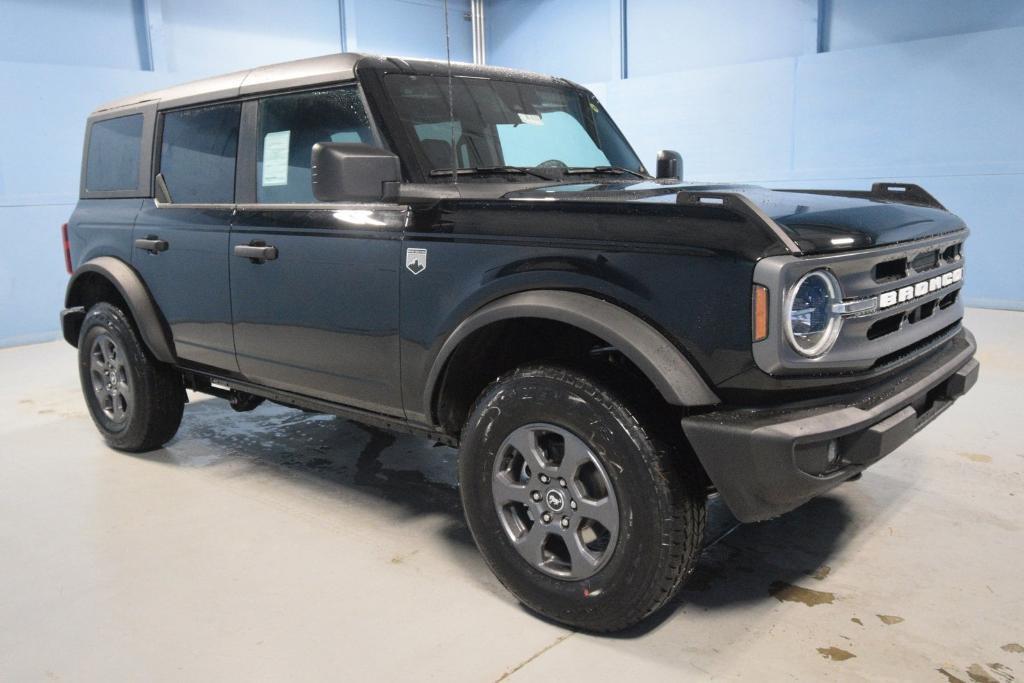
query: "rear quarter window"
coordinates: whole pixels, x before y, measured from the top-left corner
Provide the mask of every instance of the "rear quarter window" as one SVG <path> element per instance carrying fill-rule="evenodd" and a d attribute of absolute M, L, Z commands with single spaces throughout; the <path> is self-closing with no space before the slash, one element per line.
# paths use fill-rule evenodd
<path fill-rule="evenodd" d="M 241 105 L 237 103 L 224 104 L 170 112 L 164 115 L 160 157 L 160 171 L 168 188 L 172 203 L 231 203 L 234 199 L 235 169 L 239 130 Z"/>
<path fill-rule="evenodd" d="M 115 191 L 136 190 L 139 185 L 143 121 L 143 114 L 134 114 L 95 122 L 91 126 L 87 153 L 86 178 L 85 186 L 87 191 Z"/>

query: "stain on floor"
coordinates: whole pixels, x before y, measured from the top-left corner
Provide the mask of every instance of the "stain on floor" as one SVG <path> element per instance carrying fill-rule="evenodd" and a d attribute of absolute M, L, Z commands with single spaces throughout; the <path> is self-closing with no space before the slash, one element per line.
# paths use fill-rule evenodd
<path fill-rule="evenodd" d="M 999 663 L 991 663 L 986 666 L 976 663 L 969 666 L 966 671 L 970 679 L 975 683 L 1009 683 L 1015 680 L 1012 670 L 1008 667 Z"/>
<path fill-rule="evenodd" d="M 856 657 L 856 655 L 848 651 L 833 646 L 825 648 L 821 647 L 817 648 L 817 650 L 822 657 L 835 661 L 844 661 Z"/>
<path fill-rule="evenodd" d="M 419 551 L 418 549 L 410 552 L 406 554 L 398 554 L 394 556 L 390 559 L 390 563 L 397 565 L 402 564 L 417 554 Z"/>
<path fill-rule="evenodd" d="M 973 462 L 982 463 L 988 463 L 992 462 L 991 456 L 982 453 L 966 452 L 959 452 L 958 454 L 962 457 Z"/>
<path fill-rule="evenodd" d="M 893 625 L 898 624 L 904 621 L 904 618 L 894 615 L 887 615 L 879 614 L 875 616 L 877 616 L 884 624 L 889 625 Z"/>
<path fill-rule="evenodd" d="M 809 572 L 809 575 L 813 578 L 820 581 L 825 579 L 829 575 L 831 571 L 831 567 L 828 565 L 824 565 L 813 571 Z"/>
<path fill-rule="evenodd" d="M 811 607 L 825 604 L 832 604 L 835 599 L 835 595 L 829 592 L 819 591 L 798 586 L 782 581 L 772 582 L 768 593 L 781 602 L 799 602 Z"/>
<path fill-rule="evenodd" d="M 947 683 L 967 683 L 964 680 L 954 675 L 942 667 L 936 670 L 941 674 L 947 679 Z"/>
<path fill-rule="evenodd" d="M 855 623 L 861 626 L 863 626 L 863 622 L 858 618 L 854 617 L 855 618 L 851 618 L 851 622 Z"/>
<path fill-rule="evenodd" d="M 1024 646 L 1018 643 L 1013 643 L 1009 643 L 1002 646 L 1001 645 L 1001 649 L 1007 652 L 1016 653 L 1024 653 Z"/>

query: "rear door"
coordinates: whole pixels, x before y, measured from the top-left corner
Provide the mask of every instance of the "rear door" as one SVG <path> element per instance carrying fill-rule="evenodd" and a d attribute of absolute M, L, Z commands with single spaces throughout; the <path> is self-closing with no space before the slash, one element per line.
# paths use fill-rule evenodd
<path fill-rule="evenodd" d="M 229 282 L 229 229 L 234 207 L 235 170 L 241 106 L 238 102 L 164 112 L 158 124 L 158 182 L 162 179 L 170 197 L 144 200 L 133 232 L 134 246 L 132 262 L 145 281 L 170 327 L 178 357 L 189 362 L 222 370 L 237 371 L 233 342 Z"/>
<path fill-rule="evenodd" d="M 255 382 L 380 413 L 401 415 L 398 336 L 398 268 L 405 211 L 394 205 L 321 204 L 313 198 L 310 172 L 311 148 L 320 141 L 376 143 L 357 85 L 352 85 L 271 96 L 245 103 L 246 132 L 243 143 L 238 210 L 231 233 L 231 287 L 235 343 L 240 373 Z"/>

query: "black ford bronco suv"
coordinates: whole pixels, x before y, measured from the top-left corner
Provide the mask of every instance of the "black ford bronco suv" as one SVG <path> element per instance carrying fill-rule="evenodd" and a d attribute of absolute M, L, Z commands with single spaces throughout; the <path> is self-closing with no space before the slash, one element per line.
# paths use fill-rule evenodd
<path fill-rule="evenodd" d="M 851 478 L 902 444 L 974 385 L 978 372 L 973 336 L 962 326 L 965 224 L 917 185 L 883 183 L 868 191 L 788 190 L 681 182 L 679 154 L 663 151 L 652 177 L 593 94 L 567 80 L 495 68 L 344 54 L 257 68 L 134 97 L 102 106 L 88 118 L 79 203 L 64 230 L 69 273 L 62 334 L 78 351 L 82 387 L 92 418 L 110 446 L 129 451 L 157 449 L 174 436 L 190 390 L 227 398 L 237 410 L 253 409 L 263 400 L 425 435 L 459 448 L 459 481 L 467 522 L 488 565 L 523 604 L 553 619 L 585 630 L 612 631 L 634 624 L 670 600 L 691 571 L 700 549 L 708 495 L 718 495 L 741 522 L 777 516 Z"/>

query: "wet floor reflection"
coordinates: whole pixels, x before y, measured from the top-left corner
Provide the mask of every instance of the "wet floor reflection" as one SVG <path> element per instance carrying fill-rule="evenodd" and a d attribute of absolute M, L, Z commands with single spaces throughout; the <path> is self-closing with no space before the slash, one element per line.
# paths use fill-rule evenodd
<path fill-rule="evenodd" d="M 313 414 L 266 404 L 249 413 L 236 413 L 222 400 L 204 400 L 189 404 L 179 437 L 151 458 L 185 467 L 205 467 L 241 457 L 248 462 L 330 486 L 352 488 L 369 493 L 411 516 L 439 513 L 452 517 L 450 540 L 459 543 L 473 543 L 463 521 L 456 480 L 456 451 L 413 436 L 394 433 L 329 416 Z M 656 627 L 683 606 L 712 609 L 797 596 L 813 596 L 819 583 L 829 572 L 829 562 L 850 523 L 850 513 L 840 497 L 828 496 L 814 500 L 779 519 L 739 526 L 718 497 L 709 502 L 705 550 L 696 569 L 673 606 L 624 637 L 634 636 Z M 786 588 L 798 584 L 811 592 Z"/>

